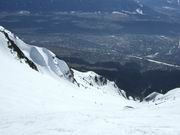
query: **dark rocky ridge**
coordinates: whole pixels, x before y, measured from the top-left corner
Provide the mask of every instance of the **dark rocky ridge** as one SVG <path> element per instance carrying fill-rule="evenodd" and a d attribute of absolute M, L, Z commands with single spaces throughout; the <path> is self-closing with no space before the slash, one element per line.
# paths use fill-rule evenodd
<path fill-rule="evenodd" d="M 24 54 L 14 42 L 15 41 L 11 40 L 8 34 L 9 33 L 7 33 L 4 31 L 0 31 L 1 32 L 4 34 L 8 41 L 7 44 L 8 44 L 8 48 L 12 50 L 12 51 L 17 53 L 17 57 L 20 59 L 26 60 L 24 61 L 33 69 L 37 71 L 38 71 L 38 69 L 36 65 L 24 55 Z"/>

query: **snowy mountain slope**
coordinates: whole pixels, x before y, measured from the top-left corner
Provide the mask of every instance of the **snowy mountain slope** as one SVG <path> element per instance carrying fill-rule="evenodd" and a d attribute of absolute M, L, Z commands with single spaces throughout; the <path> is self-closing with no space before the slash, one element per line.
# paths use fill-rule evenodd
<path fill-rule="evenodd" d="M 21 40 L 9 31 L 5 29 L 2 27 L 0 27 L 1 40 L 2 44 L 1 47 L 3 47 L 5 49 L 4 47 L 6 46 L 6 50 L 10 52 L 18 59 L 22 62 L 26 63 L 32 68 L 40 72 L 51 75 L 52 76 L 57 78 L 62 77 L 64 77 L 69 79 L 72 81 L 73 81 L 73 77 L 69 68 L 65 62 L 56 58 L 55 54 L 46 49 L 28 45 Z"/>
<path fill-rule="evenodd" d="M 80 80 L 78 79 L 83 77 L 81 75 L 83 76 L 85 73 L 84 74 L 74 70 L 76 74 L 76 78 L 74 78 L 74 76 L 73 72 L 64 61 L 57 58 L 56 55 L 47 49 L 34 46 L 31 45 L 31 46 L 25 43 L 20 39 L 9 31 L 4 28 L 1 25 L 0 29 L 1 47 L 3 47 L 3 52 L 1 53 L 8 52 L 4 54 L 6 54 L 13 55 L 9 57 L 13 56 L 21 62 L 26 64 L 33 69 L 42 73 L 43 74 L 49 75 L 56 79 L 63 78 L 69 80 L 74 83 L 78 83 L 80 87 L 82 84 L 80 83 L 84 81 Z M 115 84 L 107 80 L 106 79 L 107 83 L 105 84 L 101 84 L 101 86 L 97 88 L 103 90 L 104 86 L 112 90 L 117 96 L 118 92 L 120 95 L 121 93 Z M 91 71 L 92 74 L 91 77 L 96 78 L 99 76 Z M 93 88 L 90 83 L 85 87 L 89 88 Z M 98 82 L 94 82 L 95 86 L 98 83 L 102 83 L 100 82 L 104 80 L 99 80 Z M 89 81 L 92 81 L 90 77 L 85 80 Z M 78 82 L 75 80 L 77 78 Z M 122 93 L 126 94 L 123 91 L 122 92 Z"/>
<path fill-rule="evenodd" d="M 91 71 L 83 73 L 75 70 L 73 70 L 74 74 L 75 81 L 76 80 L 79 84 L 79 86 L 84 88 L 87 89 L 95 89 L 96 91 L 98 90 L 103 93 L 106 94 L 110 95 L 121 96 L 125 98 L 127 98 L 126 95 L 126 93 L 122 90 L 119 89 L 115 83 L 110 81 L 103 77 Z"/>
<path fill-rule="evenodd" d="M 80 86 L 84 85 L 80 83 L 82 82 L 83 84 L 83 81 L 78 78 L 80 78 L 84 77 L 82 76 L 89 73 L 81 73 L 77 71 L 73 70 L 76 74 L 76 78 L 74 78 L 74 76 L 73 72 L 64 61 L 57 58 L 54 53 L 53 53 L 47 49 L 34 46 L 31 45 L 31 46 L 25 43 L 9 31 L 2 27 L 0 27 L 0 35 L 1 41 L 2 53 L 9 54 L 11 58 L 12 56 L 19 60 L 22 63 L 24 63 L 28 65 L 33 69 L 42 73 L 43 74 L 50 75 L 51 77 L 59 79 L 60 78 L 69 80 L 74 83 L 76 83 Z M 101 91 L 106 87 L 107 92 L 110 88 L 115 95 L 118 95 L 122 93 L 125 95 L 124 91 L 120 91 L 114 83 L 109 81 L 104 78 L 100 78 L 103 80 L 99 80 L 97 81 L 92 84 L 97 85 L 105 81 L 107 82 L 104 84 L 99 85 L 99 87 L 94 89 L 100 89 Z M 91 73 L 91 78 L 86 78 L 86 81 L 92 81 L 92 78 L 97 79 L 98 79 L 98 75 L 92 72 Z M 90 82 L 86 84 L 86 88 L 88 88 L 93 89 L 94 85 L 93 87 Z M 78 79 L 78 81 L 78 83 L 76 80 L 74 79 Z"/>
<path fill-rule="evenodd" d="M 94 103 L 97 99 L 93 97 L 99 96 L 101 102 L 101 96 L 104 100 L 105 96 L 107 99 L 114 97 L 121 100 L 126 102 L 126 99 L 120 95 L 117 87 L 114 83 L 107 80 L 103 77 L 101 81 L 98 75 L 92 72 L 86 73 L 82 73 L 75 70 L 71 71 L 65 62 L 56 58 L 53 53 L 46 49 L 28 45 L 21 40 L 10 32 L 2 27 L 0 27 L 0 59 L 1 63 L 0 72 L 1 76 L 0 87 L 1 85 L 0 107 L 1 113 L 22 112 L 20 111 L 30 112 L 38 110 L 37 112 L 44 109 L 49 108 L 46 110 L 59 110 L 59 104 L 63 102 L 64 106 L 68 106 L 68 102 L 72 103 L 75 102 L 71 99 L 80 97 L 80 99 L 78 98 L 78 102 L 82 103 L 83 100 Z M 73 76 L 74 81 L 76 78 L 78 85 L 77 85 L 69 81 L 69 78 L 66 78 L 67 73 L 71 72 L 72 77 L 75 73 L 75 79 Z M 83 78 L 92 83 L 93 79 L 92 78 L 97 78 L 97 82 L 93 82 L 93 87 L 90 83 L 86 84 L 80 79 Z M 19 52 L 15 52 L 17 51 L 8 47 L 10 45 L 9 39 L 13 41 L 13 47 L 17 47 L 19 50 Z M 33 65 L 37 67 L 37 71 L 29 67 L 29 63 L 25 60 L 27 59 L 33 63 Z M 19 57 L 20 50 L 24 57 Z M 64 104 L 66 99 L 70 99 L 66 104 Z M 6 38 L 5 33 L 7 33 L 9 38 Z M 91 78 L 87 77 L 88 74 L 91 75 Z M 106 83 L 102 82 L 105 79 Z M 108 92 L 109 89 L 109 93 L 105 93 L 105 91 Z"/>
<path fill-rule="evenodd" d="M 145 100 L 146 101 L 155 102 L 153 103 L 159 104 L 167 102 L 172 102 L 176 100 L 177 98 L 179 101 L 180 95 L 180 91 L 177 87 L 177 89 L 172 90 L 165 94 L 165 95 L 155 92 L 146 97 Z"/>
<path fill-rule="evenodd" d="M 36 63 L 34 59 L 28 55 L 28 51 L 23 51 L 27 58 L 36 64 L 39 71 L 44 73 L 38 72 L 29 67 L 26 63 L 24 65 L 24 59 L 20 60 L 14 52 L 13 57 L 6 45 L 7 41 L 4 35 L 0 31 L 0 59 L 1 63 L 0 70 L 0 135 L 10 135 L 14 134 L 19 135 L 90 135 L 117 135 L 121 134 L 128 135 L 171 135 L 169 134 L 180 135 L 179 123 L 180 115 L 180 110 L 178 107 L 180 104 L 179 89 L 174 90 L 163 96 L 173 97 L 176 96 L 176 98 L 167 98 L 166 102 L 157 105 L 156 102 L 145 102 L 141 103 L 126 99 L 113 91 L 114 82 L 106 81 L 96 74 L 92 72 L 82 73 L 74 70 L 74 78 L 76 79 L 80 86 L 74 84 L 63 77 L 55 77 L 50 73 L 46 74 L 40 65 Z M 102 91 L 98 88 L 103 88 Z M 103 85 L 107 83 L 109 85 Z"/>
<path fill-rule="evenodd" d="M 92 102 L 93 105 L 96 100 L 95 96 L 103 96 L 111 97 L 111 95 L 104 94 L 98 91 L 93 91 L 93 92 L 85 90 L 62 78 L 58 79 L 58 80 L 44 74 L 40 74 L 34 70 L 32 70 L 24 64 L 19 63 L 14 59 L 6 58 L 1 52 L 0 56 L 1 62 L 1 66 L 0 75 L 1 73 L 0 90 L 1 93 L 0 98 L 0 109 L 1 114 L 12 113 L 23 113 L 47 111 L 51 111 L 60 110 L 67 107 L 69 103 L 74 104 L 73 102 L 77 100 L 80 104 L 76 107 L 81 107 L 82 101 L 88 102 Z M 125 99 L 119 96 L 112 96 L 121 99 L 125 101 Z"/>

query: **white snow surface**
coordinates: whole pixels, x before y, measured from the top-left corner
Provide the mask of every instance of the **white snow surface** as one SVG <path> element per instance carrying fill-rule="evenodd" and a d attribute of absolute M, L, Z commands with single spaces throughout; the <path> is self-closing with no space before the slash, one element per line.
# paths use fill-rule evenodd
<path fill-rule="evenodd" d="M 35 63 L 39 71 L 40 72 L 45 74 L 49 74 L 49 75 L 54 77 L 56 78 L 63 77 L 68 78 L 69 74 L 70 74 L 70 70 L 67 64 L 63 61 L 57 58 L 56 58 L 55 54 L 48 50 L 49 49 L 37 47 L 35 46 L 29 45 L 25 43 L 20 39 L 12 33 L 1 26 L 0 27 L 0 31 L 4 31 L 4 32 L 8 33 L 10 39 L 14 41 L 14 42 L 20 49 L 25 55 L 28 59 Z M 1 46 L 6 50 L 5 53 L 8 53 L 7 51 L 9 50 L 8 45 L 7 44 L 7 40 L 2 32 L 0 32 L 0 36 L 2 44 Z M 10 52 L 11 51 L 9 51 L 9 55 L 11 55 Z"/>
<path fill-rule="evenodd" d="M 91 78 L 98 75 L 92 72 L 82 73 L 74 70 L 75 77 L 80 84 L 86 87 L 79 87 L 63 77 L 57 78 L 51 75 L 44 73 L 40 73 L 30 68 L 25 64 L 20 63 L 17 59 L 14 59 L 5 45 L 6 43 L 4 35 L 0 33 L 0 59 L 1 63 L 0 70 L 0 135 L 147 135 L 180 135 L 180 89 L 176 89 L 169 92 L 165 95 L 156 96 L 154 101 L 138 103 L 140 102 L 125 99 L 122 95 L 114 94 L 117 92 L 111 90 L 115 88 L 113 82 L 108 81 L 107 86 L 94 83 L 94 79 Z M 93 83 L 93 86 L 90 87 L 86 81 Z M 24 46 L 24 50 L 28 50 L 29 46 L 28 47 Z M 42 52 L 41 48 L 36 51 Z M 99 89 L 103 88 L 103 92 Z M 26 53 L 28 56 L 28 51 Z"/>
<path fill-rule="evenodd" d="M 136 11 L 138 14 L 143 15 L 143 13 L 142 9 L 138 8 L 137 7 Z"/>
<path fill-rule="evenodd" d="M 87 72 L 81 72 L 74 70 L 73 69 L 74 75 L 74 77 L 79 84 L 79 86 L 87 90 L 91 90 L 92 92 L 94 91 L 98 91 L 103 94 L 115 96 L 121 96 L 126 98 L 126 95 L 124 91 L 119 89 L 118 88 L 116 84 L 115 83 L 108 80 L 105 81 L 108 81 L 104 85 L 100 78 L 100 77 L 102 77 L 97 74 L 91 71 Z"/>

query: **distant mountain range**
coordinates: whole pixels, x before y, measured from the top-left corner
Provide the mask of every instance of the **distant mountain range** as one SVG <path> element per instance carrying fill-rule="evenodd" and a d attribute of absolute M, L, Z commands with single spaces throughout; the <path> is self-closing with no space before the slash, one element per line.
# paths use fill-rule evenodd
<path fill-rule="evenodd" d="M 76 10 L 83 11 L 105 11 L 120 10 L 124 10 L 133 11 L 139 8 L 146 10 L 148 10 L 148 7 L 152 8 L 156 7 L 160 7 L 162 8 L 166 7 L 175 8 L 179 8 L 180 4 L 180 0 L 30 0 L 26 1 L 18 0 L 1 0 L 0 3 L 0 10 L 2 11 L 6 10 L 7 11 L 22 10 L 41 11 L 50 11 L 54 10 L 67 11 L 78 11 Z"/>
<path fill-rule="evenodd" d="M 31 0 L 27 1 L 17 0 L 1 0 L 0 3 L 0 10 L 6 10 L 11 11 L 18 10 L 22 10 L 41 11 L 50 11 L 54 10 L 67 11 L 78 11 L 76 10 L 83 11 L 106 11 L 121 10 L 125 10 L 134 11 L 138 8 L 142 8 L 142 5 L 138 2 L 134 0 Z"/>

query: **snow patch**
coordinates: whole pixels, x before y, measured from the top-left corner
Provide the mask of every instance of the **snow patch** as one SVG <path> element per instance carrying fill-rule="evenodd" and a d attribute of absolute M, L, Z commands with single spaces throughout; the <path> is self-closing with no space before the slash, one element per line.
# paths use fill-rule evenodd
<path fill-rule="evenodd" d="M 142 9 L 138 8 L 137 7 L 136 11 L 138 14 L 143 15 L 144 14 Z"/>

